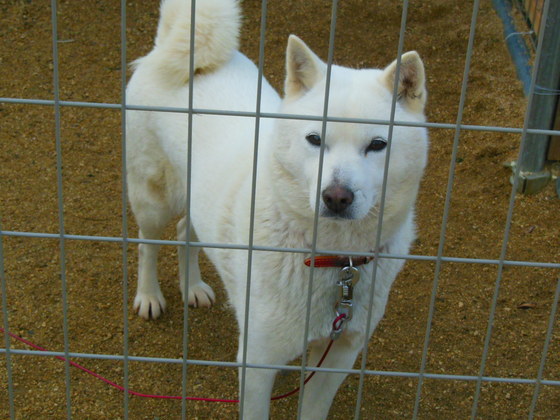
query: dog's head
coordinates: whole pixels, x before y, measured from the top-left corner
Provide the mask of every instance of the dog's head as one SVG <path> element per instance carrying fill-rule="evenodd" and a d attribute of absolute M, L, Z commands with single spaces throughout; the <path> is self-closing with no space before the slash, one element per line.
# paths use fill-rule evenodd
<path fill-rule="evenodd" d="M 281 174 L 277 174 L 279 192 L 291 208 L 302 214 L 313 215 L 319 193 L 319 215 L 326 218 L 358 220 L 377 212 L 383 186 L 387 154 L 390 153 L 387 181 L 386 208 L 394 205 L 410 207 L 415 199 L 419 181 L 426 163 L 427 147 L 427 134 L 425 128 L 387 124 L 391 117 L 392 99 L 395 83 L 397 84 L 397 98 L 394 121 L 424 122 L 424 107 L 426 100 L 424 65 L 416 52 L 408 52 L 401 57 L 399 74 L 396 82 L 397 61 L 382 69 L 357 70 L 335 66 L 331 66 L 327 116 L 339 120 L 323 123 L 320 117 L 324 115 L 327 66 L 298 37 L 290 36 L 287 50 L 287 73 L 282 113 L 318 117 L 319 119 L 283 119 L 278 121 L 274 146 L 274 159 Z M 345 122 L 345 118 L 384 121 L 380 123 Z M 318 188 L 320 164 L 322 167 L 320 184 Z M 322 148 L 324 149 L 322 163 L 320 157 Z"/>

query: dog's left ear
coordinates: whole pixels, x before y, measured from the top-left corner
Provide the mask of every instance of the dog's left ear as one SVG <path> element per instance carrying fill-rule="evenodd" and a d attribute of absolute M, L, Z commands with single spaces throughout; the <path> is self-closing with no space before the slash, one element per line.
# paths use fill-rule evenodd
<path fill-rule="evenodd" d="M 289 35 L 286 58 L 285 98 L 294 99 L 301 96 L 311 89 L 315 84 L 323 78 L 326 72 L 326 65 L 317 56 L 301 39 L 294 35 Z"/>
<path fill-rule="evenodd" d="M 398 99 L 403 105 L 411 111 L 421 113 L 423 112 L 427 97 L 427 92 L 425 86 L 425 75 L 423 62 L 416 51 L 411 51 L 402 55 L 400 65 L 397 91 Z M 394 88 L 395 78 L 397 66 L 397 59 L 384 69 L 383 79 L 387 88 L 392 92 Z"/>

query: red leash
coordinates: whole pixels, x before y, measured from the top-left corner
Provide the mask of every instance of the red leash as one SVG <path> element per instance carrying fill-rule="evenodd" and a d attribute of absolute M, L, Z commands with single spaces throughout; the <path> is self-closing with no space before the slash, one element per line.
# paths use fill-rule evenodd
<path fill-rule="evenodd" d="M 125 388 L 75 362 L 68 361 L 70 365 L 79 369 L 115 388 L 121 391 L 125 392 Z M 128 394 L 145 398 L 180 400 L 184 398 L 180 396 L 158 395 L 141 393 L 128 389 Z M 239 403 L 239 400 L 235 399 L 201 398 L 202 397 L 185 397 L 186 400 L 213 402 L 235 403 Z M 7 333 L 10 337 L 25 344 L 30 347 L 43 352 L 48 350 L 10 332 Z M 277 400 L 288 397 L 300 391 L 300 389 L 299 387 L 287 393 L 277 396 L 271 398 L 271 400 Z M 320 367 L 325 359 L 333 344 L 332 338 L 316 367 Z M 333 323 L 333 329 L 338 329 L 346 316 L 342 314 L 337 316 Z M 304 386 L 313 377 L 316 371 L 313 371 L 304 381 Z M 66 358 L 59 356 L 54 356 L 57 360 L 66 361 Z M 0 327 L 0 333 L 6 333 L 4 329 Z"/>

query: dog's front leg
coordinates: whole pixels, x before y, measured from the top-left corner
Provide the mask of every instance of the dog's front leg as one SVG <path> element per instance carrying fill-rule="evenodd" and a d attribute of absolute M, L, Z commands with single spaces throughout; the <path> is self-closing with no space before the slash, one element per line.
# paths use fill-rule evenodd
<path fill-rule="evenodd" d="M 243 395 L 243 402 L 240 406 L 240 414 L 244 420 L 267 420 L 269 417 L 269 411 L 271 394 L 275 378 L 277 371 L 273 369 L 257 368 L 246 368 L 245 373 L 245 387 L 244 394 L 241 390 L 242 385 L 241 381 L 242 375 L 242 368 L 239 368 L 240 388 L 240 396 Z"/>
<path fill-rule="evenodd" d="M 245 368 L 239 367 L 240 399 L 243 395 L 243 403 L 239 405 L 243 420 L 265 420 L 269 418 L 270 399 L 277 370 L 266 368 Z M 295 356 L 296 349 L 292 347 L 290 338 L 283 337 L 277 332 L 259 328 L 256 324 L 260 324 L 255 320 L 250 329 L 247 346 L 246 364 L 280 365 L 285 364 Z M 238 355 L 237 359 L 240 364 L 243 360 L 243 334 L 240 334 Z M 244 391 L 242 380 L 243 370 L 245 375 Z"/>
<path fill-rule="evenodd" d="M 333 399 L 339 387 L 348 374 L 342 373 L 317 372 L 305 387 L 302 412 L 302 419 L 309 420 L 315 420 L 326 419 Z M 358 354 L 362 347 L 364 339 L 358 339 L 350 340 L 342 334 L 333 344 L 321 367 L 329 368 L 348 369 L 352 368 Z M 310 345 L 310 353 L 307 365 L 312 367 L 316 366 L 328 345 L 328 340 L 321 340 Z"/>

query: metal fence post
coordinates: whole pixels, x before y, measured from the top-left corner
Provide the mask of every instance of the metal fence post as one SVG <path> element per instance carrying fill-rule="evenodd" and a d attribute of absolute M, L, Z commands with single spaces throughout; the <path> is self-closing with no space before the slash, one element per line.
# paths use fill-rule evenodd
<path fill-rule="evenodd" d="M 550 0 L 547 18 L 541 30 L 545 31 L 543 39 L 541 58 L 537 71 L 536 82 L 529 120 L 529 129 L 553 129 L 558 101 L 558 90 L 560 82 L 560 2 Z M 527 135 L 525 150 L 518 160 L 519 172 L 518 192 L 533 194 L 539 192 L 547 185 L 551 178 L 551 173 L 545 168 L 547 152 L 550 141 L 550 136 L 546 134 L 529 133 Z"/>

